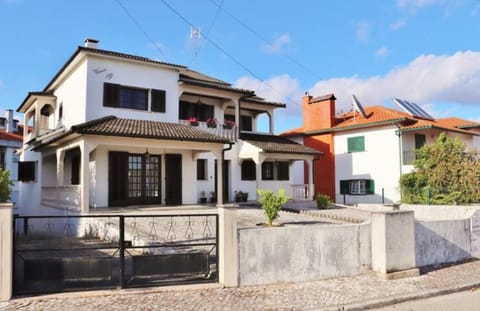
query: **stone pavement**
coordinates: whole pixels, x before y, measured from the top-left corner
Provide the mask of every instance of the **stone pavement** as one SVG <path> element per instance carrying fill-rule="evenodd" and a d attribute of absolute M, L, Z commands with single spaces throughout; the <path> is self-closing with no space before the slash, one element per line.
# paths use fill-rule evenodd
<path fill-rule="evenodd" d="M 351 277 L 344 277 L 313 282 L 280 284 L 221 289 L 217 284 L 207 285 L 146 288 L 138 289 L 97 291 L 57 294 L 35 297 L 16 298 L 6 303 L 0 303 L 0 310 L 90 310 L 94 311 L 105 310 L 294 310 L 363 310 L 409 300 L 422 298 L 464 290 L 471 290 L 480 285 L 480 261 L 473 261 L 452 266 L 427 270 L 420 277 L 396 280 L 383 280 L 372 273 Z"/>

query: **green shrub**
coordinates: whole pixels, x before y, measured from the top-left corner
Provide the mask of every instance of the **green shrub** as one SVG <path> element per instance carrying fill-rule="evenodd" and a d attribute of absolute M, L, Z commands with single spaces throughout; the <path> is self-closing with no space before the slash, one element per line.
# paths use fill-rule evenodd
<path fill-rule="evenodd" d="M 12 185 L 13 187 L 13 183 L 10 178 L 10 174 L 9 170 L 6 170 L 0 169 L 0 203 L 2 203 L 7 202 L 10 198 L 11 190 Z"/>
<path fill-rule="evenodd" d="M 317 204 L 317 208 L 320 209 L 327 209 L 327 208 L 331 207 L 332 203 L 333 203 L 331 199 L 328 195 L 319 193 L 316 197 Z"/>
<path fill-rule="evenodd" d="M 270 190 L 264 190 L 260 189 L 256 191 L 259 195 L 259 200 L 261 204 L 265 214 L 266 218 L 266 224 L 271 227 L 273 220 L 277 218 L 281 206 L 285 204 L 288 200 L 285 194 L 285 189 L 280 189 L 277 194 Z"/>

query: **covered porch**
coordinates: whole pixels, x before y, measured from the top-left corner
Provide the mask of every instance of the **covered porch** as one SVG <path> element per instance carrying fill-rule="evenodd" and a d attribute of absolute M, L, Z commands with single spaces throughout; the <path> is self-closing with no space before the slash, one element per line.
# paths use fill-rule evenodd
<path fill-rule="evenodd" d="M 95 125 L 88 124 L 73 128 L 72 132 L 42 146 L 42 173 L 41 204 L 45 206 L 69 210 L 81 213 L 88 213 L 93 209 L 112 209 L 121 207 L 195 205 L 197 201 L 196 163 L 200 154 L 208 154 L 216 159 L 222 159 L 227 140 L 219 136 L 208 133 L 187 125 L 146 121 L 113 118 Z M 215 189 L 218 204 L 223 204 L 223 184 L 218 182 Z M 217 161 L 216 178 L 222 180 L 223 170 L 222 161 Z M 155 126 L 166 127 L 163 131 Z M 130 135 L 132 128 L 136 133 Z M 120 129 L 122 135 L 118 135 Z M 146 126 L 145 122 L 151 123 Z"/>

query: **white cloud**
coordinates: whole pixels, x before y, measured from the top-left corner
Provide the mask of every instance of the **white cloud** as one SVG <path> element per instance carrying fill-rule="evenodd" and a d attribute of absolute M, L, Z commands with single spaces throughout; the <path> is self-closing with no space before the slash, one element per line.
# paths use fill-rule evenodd
<path fill-rule="evenodd" d="M 396 31 L 402 28 L 406 25 L 407 21 L 406 19 L 403 19 L 399 20 L 395 22 L 390 25 L 391 30 Z"/>
<path fill-rule="evenodd" d="M 299 82 L 297 79 L 293 78 L 286 74 L 267 79 L 264 83 L 260 80 L 247 77 L 240 77 L 235 83 L 235 87 L 254 90 L 258 96 L 265 98 L 266 100 L 285 103 L 285 102 L 293 100 L 300 101 L 301 91 Z"/>
<path fill-rule="evenodd" d="M 312 95 L 316 96 L 328 93 L 334 93 L 337 98 L 337 110 L 349 111 L 351 103 L 351 94 L 356 94 L 360 101 L 366 106 L 383 104 L 393 97 L 403 98 L 426 106 L 430 105 L 429 110 L 434 110 L 436 101 L 450 102 L 465 105 L 476 105 L 480 96 L 480 56 L 480 52 L 466 51 L 450 55 L 421 55 L 405 66 L 395 68 L 385 75 L 362 78 L 356 76 L 335 78 L 319 81 L 309 90 Z"/>
<path fill-rule="evenodd" d="M 370 34 L 370 23 L 366 21 L 361 21 L 355 24 L 355 28 L 356 36 L 359 41 L 364 42 L 368 41 Z"/>
<path fill-rule="evenodd" d="M 402 9 L 404 9 L 415 12 L 416 10 L 436 4 L 445 2 L 445 0 L 397 0 L 397 6 Z"/>
<path fill-rule="evenodd" d="M 284 48 L 289 44 L 291 43 L 291 39 L 289 34 L 281 34 L 281 35 L 274 39 L 272 43 L 267 45 L 263 45 L 262 49 L 264 52 L 272 54 L 276 54 L 284 52 Z"/>
<path fill-rule="evenodd" d="M 380 57 L 384 57 L 389 54 L 390 51 L 387 46 L 383 46 L 377 50 L 375 54 Z"/>

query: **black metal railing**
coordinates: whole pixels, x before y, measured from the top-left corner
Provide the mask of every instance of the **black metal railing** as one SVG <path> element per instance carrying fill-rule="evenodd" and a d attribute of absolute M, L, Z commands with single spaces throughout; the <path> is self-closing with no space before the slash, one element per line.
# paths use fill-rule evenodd
<path fill-rule="evenodd" d="M 198 282 L 218 282 L 218 214 L 177 214 L 175 215 L 93 215 L 71 216 L 14 216 L 14 276 L 14 294 L 50 292 L 104 288 L 157 285 Z"/>

